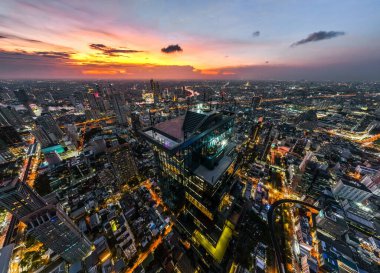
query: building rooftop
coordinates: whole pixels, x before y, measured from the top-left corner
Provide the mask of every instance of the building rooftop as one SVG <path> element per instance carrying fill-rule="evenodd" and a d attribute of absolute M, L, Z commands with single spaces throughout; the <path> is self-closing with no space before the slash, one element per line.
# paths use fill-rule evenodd
<path fill-rule="evenodd" d="M 188 110 L 185 115 L 174 118 L 154 125 L 143 130 L 143 134 L 149 139 L 159 143 L 165 148 L 172 149 L 194 136 L 198 135 L 202 132 L 210 128 L 215 124 L 216 126 L 221 120 L 225 120 L 227 114 L 215 110 L 201 109 L 196 109 Z"/>
<path fill-rule="evenodd" d="M 224 156 L 218 163 L 218 165 L 214 167 L 215 168 L 211 170 L 201 164 L 194 172 L 195 174 L 203 179 L 207 182 L 212 185 L 214 185 L 225 172 L 234 160 L 232 158 L 228 156 Z"/>
<path fill-rule="evenodd" d="M 363 191 L 365 191 L 371 193 L 371 191 L 364 185 L 360 183 L 353 181 L 345 179 L 341 179 L 342 183 L 345 185 L 359 189 Z"/>

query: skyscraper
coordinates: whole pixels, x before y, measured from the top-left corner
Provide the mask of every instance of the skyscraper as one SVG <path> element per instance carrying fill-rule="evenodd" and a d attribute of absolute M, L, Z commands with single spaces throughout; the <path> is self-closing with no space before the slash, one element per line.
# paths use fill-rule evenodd
<path fill-rule="evenodd" d="M 152 80 L 151 78 L 150 83 L 151 88 L 154 98 L 154 103 L 156 104 L 160 101 L 162 96 L 161 95 L 159 84 L 158 82 L 154 82 L 153 78 Z"/>
<path fill-rule="evenodd" d="M 58 208 L 52 205 L 48 205 L 30 214 L 20 220 L 27 223 L 27 232 L 48 247 L 58 254 L 69 263 L 74 263 L 82 260 L 91 252 L 91 242 L 82 234 L 80 230 L 65 213 Z"/>
<path fill-rule="evenodd" d="M 56 144 L 57 143 L 57 139 L 56 139 L 54 134 L 49 134 L 42 126 L 36 125 L 36 127 L 32 132 L 32 133 L 39 143 L 40 143 L 43 148 L 51 146 Z"/>
<path fill-rule="evenodd" d="M 11 145 L 23 142 L 19 134 L 15 129 L 13 126 L 0 126 L 0 148 L 2 144 L 5 145 Z"/>
<path fill-rule="evenodd" d="M 175 208 L 175 204 L 185 200 L 185 210 L 178 218 L 178 227 L 182 228 L 185 234 L 191 234 L 189 240 L 193 241 L 198 253 L 208 252 L 217 263 L 221 262 L 231 237 L 234 226 L 227 216 L 229 212 L 222 215 L 220 213 L 224 198 L 228 192 L 230 182 L 228 173 L 236 157 L 234 151 L 235 144 L 230 140 L 235 116 L 230 112 L 219 112 L 199 108 L 195 110 L 188 110 L 185 116 L 181 116 L 155 125 L 145 129 L 141 133 L 152 145 L 159 168 L 159 179 L 164 199 Z"/>
<path fill-rule="evenodd" d="M 20 219 L 31 213 L 44 207 L 46 203 L 41 196 L 40 196 L 30 187 L 25 183 L 21 181 L 17 178 L 13 178 L 15 179 L 3 181 L 0 185 L 0 206 L 11 213 L 18 219 Z"/>
<path fill-rule="evenodd" d="M 23 121 L 15 109 L 16 108 L 10 107 L 12 106 L 9 106 L 5 107 L 0 107 L 0 125 L 11 125 L 15 127 L 20 127 L 23 123 Z"/>
<path fill-rule="evenodd" d="M 132 112 L 131 115 L 131 121 L 133 130 L 136 131 L 140 130 L 142 126 L 139 113 L 137 112 Z"/>
<path fill-rule="evenodd" d="M 115 174 L 118 180 L 119 184 L 123 184 L 129 181 L 138 174 L 138 169 L 137 169 L 135 161 L 127 144 L 123 144 L 115 147 L 110 148 L 108 151 L 109 160 L 111 164 Z"/>
<path fill-rule="evenodd" d="M 99 94 L 100 93 L 89 92 L 91 93 L 87 93 L 86 96 L 89 104 L 92 110 L 97 110 L 103 113 L 104 111 L 105 113 L 105 107 L 103 99 Z"/>
<path fill-rule="evenodd" d="M 37 127 L 44 131 L 49 137 L 52 140 L 56 142 L 60 140 L 63 136 L 64 135 L 62 131 L 57 124 L 50 112 L 45 112 L 41 114 L 41 116 L 36 119 L 36 123 Z"/>
<path fill-rule="evenodd" d="M 127 124 L 127 112 L 125 106 L 125 101 L 124 97 L 122 93 L 112 93 L 110 96 L 110 100 L 113 110 L 115 113 L 118 124 Z"/>

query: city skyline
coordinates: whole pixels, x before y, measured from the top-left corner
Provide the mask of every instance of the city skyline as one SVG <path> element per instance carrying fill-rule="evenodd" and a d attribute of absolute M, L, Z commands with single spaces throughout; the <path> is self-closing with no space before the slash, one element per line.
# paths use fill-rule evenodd
<path fill-rule="evenodd" d="M 320 1 L 312 4 L 299 1 L 268 2 L 260 1 L 228 1 L 218 2 L 210 1 L 172 2 L 134 1 L 107 3 L 96 1 L 76 3 L 72 1 L 3 1 L 0 10 L 0 78 L 6 79 L 218 79 L 297 80 L 379 80 L 380 56 L 377 49 L 380 45 L 379 30 L 380 20 L 377 15 L 380 3 L 373 1 L 346 1 L 342 2 Z"/>

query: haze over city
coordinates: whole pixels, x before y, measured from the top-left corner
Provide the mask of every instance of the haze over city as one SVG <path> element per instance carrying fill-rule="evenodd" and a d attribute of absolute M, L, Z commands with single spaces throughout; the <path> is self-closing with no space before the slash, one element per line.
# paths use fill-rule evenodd
<path fill-rule="evenodd" d="M 83 79 L 90 78 L 145 79 L 153 78 L 168 79 L 201 79 L 328 80 L 378 80 L 380 68 L 380 32 L 379 1 L 372 0 L 356 1 L 259 1 L 111 1 L 52 1 L 2 0 L 0 7 L 0 78 L 7 79 L 64 79 L 70 78 Z"/>

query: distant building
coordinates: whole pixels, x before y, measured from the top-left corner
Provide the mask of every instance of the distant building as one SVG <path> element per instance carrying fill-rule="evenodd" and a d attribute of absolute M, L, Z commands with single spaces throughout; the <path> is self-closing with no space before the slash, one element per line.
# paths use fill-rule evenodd
<path fill-rule="evenodd" d="M 6 126 L 9 125 L 16 127 L 21 127 L 23 123 L 24 123 L 22 119 L 14 108 L 10 106 L 6 106 L 8 107 L 0 107 L 0 125 Z"/>
<path fill-rule="evenodd" d="M 35 128 L 32 132 L 35 137 L 36 137 L 37 141 L 41 143 L 41 145 L 43 148 L 51 146 L 56 144 L 61 140 L 64 135 L 64 134 L 60 128 L 57 124 L 50 112 L 46 112 L 41 114 L 41 116 L 36 119 L 36 124 Z"/>
<path fill-rule="evenodd" d="M 36 123 L 41 126 L 42 126 L 50 133 L 52 133 L 59 139 L 63 137 L 63 133 L 54 119 L 51 113 L 49 112 L 44 112 L 46 113 L 42 113 L 41 116 L 36 119 Z"/>
<path fill-rule="evenodd" d="M 133 112 L 132 114 L 131 112 L 131 121 L 133 130 L 136 131 L 140 130 L 142 127 L 142 125 L 139 114 L 137 112 Z"/>
<path fill-rule="evenodd" d="M 127 112 L 125 106 L 125 99 L 122 93 L 113 93 L 110 95 L 111 103 L 112 107 L 114 112 L 115 113 L 118 124 L 127 124 Z"/>
<path fill-rule="evenodd" d="M 121 184 L 127 183 L 129 181 L 134 177 L 138 175 L 138 170 L 136 165 L 135 160 L 129 148 L 128 144 L 124 144 L 122 145 L 116 146 L 109 149 L 107 153 L 108 153 L 110 163 L 119 182 Z"/>
<path fill-rule="evenodd" d="M 38 126 L 38 124 L 34 130 L 32 130 L 32 133 L 39 143 L 41 144 L 42 148 L 44 148 L 55 145 L 58 141 L 57 140 L 53 134 L 49 134 L 42 126 Z"/>
<path fill-rule="evenodd" d="M 5 146 L 17 144 L 22 142 L 22 140 L 19 134 L 15 129 L 13 126 L 0 126 L 0 149 L 1 147 L 1 146 Z"/>
<path fill-rule="evenodd" d="M 14 93 L 17 99 L 28 111 L 31 116 L 35 116 L 35 115 L 29 104 L 30 102 L 30 101 L 29 97 L 27 93 L 24 89 L 21 89 L 14 91 Z"/>
<path fill-rule="evenodd" d="M 91 110 L 96 110 L 103 113 L 104 111 L 105 113 L 105 107 L 103 99 L 99 94 L 98 92 L 88 92 L 90 93 L 86 93 L 86 97 L 91 108 Z"/>

